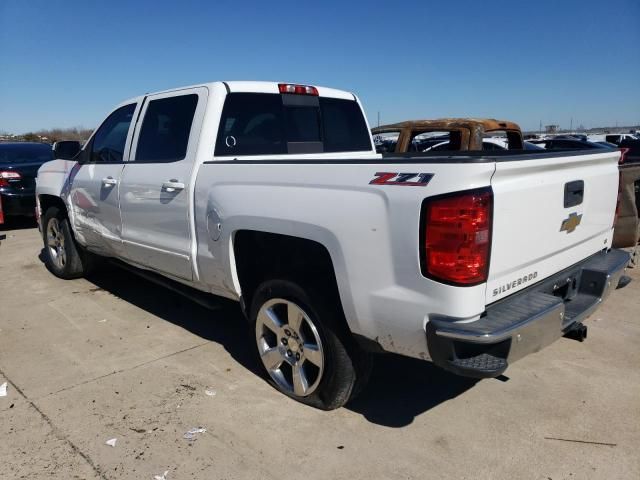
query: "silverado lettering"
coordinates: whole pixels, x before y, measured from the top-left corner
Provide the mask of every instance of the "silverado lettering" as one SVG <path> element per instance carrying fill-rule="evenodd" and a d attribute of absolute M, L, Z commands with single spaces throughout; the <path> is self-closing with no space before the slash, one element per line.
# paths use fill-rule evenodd
<path fill-rule="evenodd" d="M 538 272 L 530 273 L 514 280 L 497 288 L 493 289 L 493 295 L 494 297 L 500 294 L 510 290 L 530 281 L 537 278 Z"/>

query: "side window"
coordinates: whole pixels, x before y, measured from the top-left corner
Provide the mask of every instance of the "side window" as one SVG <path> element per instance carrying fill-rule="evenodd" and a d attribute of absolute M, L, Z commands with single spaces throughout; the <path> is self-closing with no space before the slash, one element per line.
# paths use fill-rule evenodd
<path fill-rule="evenodd" d="M 91 148 L 90 161 L 97 163 L 109 163 L 122 162 L 125 145 L 128 132 L 136 105 L 137 104 L 131 104 L 122 107 L 113 112 L 103 123 L 96 132 L 93 139 Z"/>
<path fill-rule="evenodd" d="M 287 154 L 287 145 L 284 140 L 282 100 L 279 95 L 248 93 L 233 93 L 228 95 L 224 105 L 214 154 L 220 156 L 229 155 Z"/>
<path fill-rule="evenodd" d="M 149 101 L 138 139 L 135 161 L 141 162 L 162 163 L 178 161 L 184 159 L 186 155 L 191 128 L 198 100 L 198 95 L 192 94 L 159 99 Z"/>

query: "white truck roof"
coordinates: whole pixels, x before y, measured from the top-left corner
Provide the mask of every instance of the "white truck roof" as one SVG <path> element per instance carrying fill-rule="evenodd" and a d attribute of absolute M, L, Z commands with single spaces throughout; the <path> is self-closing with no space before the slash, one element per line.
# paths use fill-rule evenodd
<path fill-rule="evenodd" d="M 278 85 L 283 83 L 287 84 L 300 85 L 300 83 L 290 82 L 256 81 L 218 81 L 179 87 L 155 92 L 149 92 L 144 95 L 134 97 L 121 102 L 120 106 L 140 101 L 145 95 L 153 95 L 188 89 L 199 87 L 210 87 L 222 85 L 226 85 L 230 92 L 236 93 L 240 92 L 253 93 L 269 93 L 278 94 L 279 90 Z M 347 91 L 314 85 L 313 85 L 318 91 L 320 97 L 327 97 L 352 100 L 356 100 L 355 94 Z"/>

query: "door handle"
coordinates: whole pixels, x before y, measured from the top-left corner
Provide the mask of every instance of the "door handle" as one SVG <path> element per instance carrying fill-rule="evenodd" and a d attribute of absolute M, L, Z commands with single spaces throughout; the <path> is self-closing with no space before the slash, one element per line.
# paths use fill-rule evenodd
<path fill-rule="evenodd" d="M 113 186 L 117 184 L 117 180 L 110 176 L 109 176 L 102 179 L 102 184 L 105 186 L 109 187 Z"/>
<path fill-rule="evenodd" d="M 162 187 L 165 191 L 169 192 L 169 193 L 177 191 L 182 190 L 185 188 L 185 184 L 177 181 L 176 179 L 171 179 L 171 180 L 164 182 L 163 181 Z"/>

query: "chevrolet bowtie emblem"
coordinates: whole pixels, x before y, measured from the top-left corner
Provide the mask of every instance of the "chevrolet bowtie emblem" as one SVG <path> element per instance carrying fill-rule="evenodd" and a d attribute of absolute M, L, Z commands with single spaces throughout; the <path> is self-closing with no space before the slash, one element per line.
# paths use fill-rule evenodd
<path fill-rule="evenodd" d="M 567 234 L 572 232 L 581 224 L 582 214 L 578 215 L 578 214 L 574 212 L 569 215 L 568 219 L 563 220 L 561 226 L 560 231 L 566 231 Z"/>

